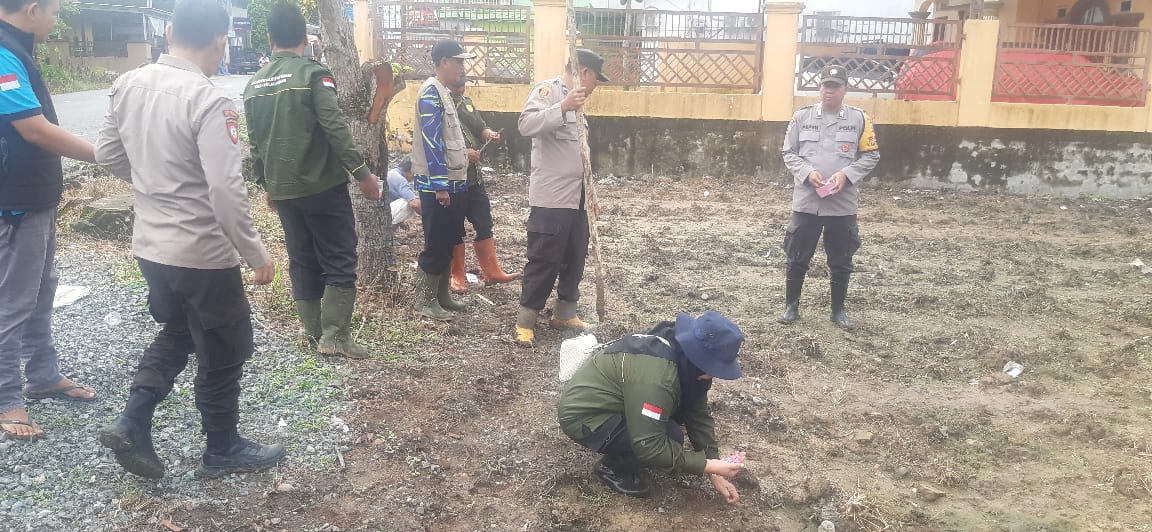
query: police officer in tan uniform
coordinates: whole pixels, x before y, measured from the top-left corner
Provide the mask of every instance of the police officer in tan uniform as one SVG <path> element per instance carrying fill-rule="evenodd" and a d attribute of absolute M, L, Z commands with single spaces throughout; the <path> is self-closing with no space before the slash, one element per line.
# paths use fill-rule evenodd
<path fill-rule="evenodd" d="M 520 135 L 533 138 L 529 192 L 530 215 L 527 224 L 527 264 L 523 270 L 521 305 L 515 329 L 515 341 L 526 348 L 534 345 L 534 328 L 539 311 L 543 309 L 555 283 L 557 298 L 550 324 L 556 328 L 586 329 L 591 326 L 578 318 L 579 284 L 583 275 L 589 240 L 589 230 L 585 205 L 583 173 L 576 111 L 580 110 L 598 83 L 609 81 L 602 73 L 603 58 L 589 50 L 577 50 L 579 72 L 572 72 L 571 62 L 562 76 L 541 82 L 534 87 L 518 120 Z"/>
<path fill-rule="evenodd" d="M 848 88 L 847 72 L 841 66 L 829 66 L 821 74 L 820 103 L 805 107 L 796 112 L 789 125 L 782 151 L 785 164 L 794 177 L 793 214 L 783 245 L 788 258 L 786 280 L 786 310 L 777 321 L 787 324 L 799 320 L 798 307 L 805 276 L 822 232 L 830 273 L 831 321 L 844 328 L 852 328 L 844 309 L 853 256 L 860 244 L 856 215 L 859 201 L 859 184 L 877 165 L 880 155 L 871 119 L 863 110 L 842 104 Z"/>
<path fill-rule="evenodd" d="M 192 354 L 196 356 L 195 401 L 208 442 L 195 476 L 209 478 L 270 468 L 285 456 L 283 444 L 262 445 L 239 435 L 241 379 L 245 364 L 254 352 L 253 328 L 241 270 L 241 259 L 254 271 L 253 283 L 270 284 L 275 274 L 275 264 L 263 245 L 250 212 L 248 193 L 241 171 L 244 157 L 239 130 L 240 113 L 231 98 L 209 80 L 224 54 L 230 24 L 228 11 L 214 0 L 180 0 L 167 31 L 172 53 L 161 55 L 156 63 L 120 75 L 110 91 L 108 113 L 95 149 L 95 160 L 119 177 L 132 181 L 135 197 L 132 250 L 148 286 L 148 310 L 163 327 L 140 357 L 124 410 L 117 419 L 97 432 L 100 443 L 114 451 L 117 462 L 128 471 L 147 478 L 162 478 L 166 467 L 155 452 L 151 436 L 155 407 L 169 395 Z"/>

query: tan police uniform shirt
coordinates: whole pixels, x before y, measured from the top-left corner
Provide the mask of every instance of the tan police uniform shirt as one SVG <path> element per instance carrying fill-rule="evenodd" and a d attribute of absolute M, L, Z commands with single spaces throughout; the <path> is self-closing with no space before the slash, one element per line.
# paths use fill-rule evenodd
<path fill-rule="evenodd" d="M 240 256 L 254 269 L 269 263 L 269 257 L 257 233 L 241 171 L 243 157 L 239 135 L 239 114 L 234 103 L 190 61 L 162 54 L 156 63 L 122 74 L 111 88 L 109 109 L 96 148 L 96 160 L 119 177 L 131 180 L 136 197 L 132 249 L 136 257 L 161 264 L 196 269 L 225 269 L 240 265 Z"/>
<path fill-rule="evenodd" d="M 579 209 L 583 184 L 583 162 L 580 154 L 579 137 L 575 111 L 564 113 L 561 109 L 561 102 L 569 91 L 561 78 L 553 78 L 537 84 L 533 89 L 518 120 L 518 128 L 521 135 L 532 138 L 531 169 L 529 188 L 529 205 L 533 207 Z"/>
<path fill-rule="evenodd" d="M 793 211 L 824 216 L 856 215 L 859 201 L 859 182 L 873 170 L 879 161 L 880 155 L 871 119 L 862 109 L 844 105 L 836 116 L 825 116 L 823 105 L 817 104 L 798 110 L 789 125 L 782 150 L 784 162 L 794 178 Z M 844 172 L 849 182 L 837 193 L 822 198 L 808 181 L 808 176 L 814 169 L 827 179 L 836 172 Z"/>

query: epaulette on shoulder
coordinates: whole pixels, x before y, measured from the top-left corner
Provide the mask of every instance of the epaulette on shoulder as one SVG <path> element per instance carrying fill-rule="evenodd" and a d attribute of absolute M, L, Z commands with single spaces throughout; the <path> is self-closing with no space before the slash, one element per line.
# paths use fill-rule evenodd
<path fill-rule="evenodd" d="M 849 105 L 845 105 L 846 108 L 852 110 L 856 111 L 862 114 L 862 115 L 866 115 L 866 111 L 864 109 L 857 107 Z"/>

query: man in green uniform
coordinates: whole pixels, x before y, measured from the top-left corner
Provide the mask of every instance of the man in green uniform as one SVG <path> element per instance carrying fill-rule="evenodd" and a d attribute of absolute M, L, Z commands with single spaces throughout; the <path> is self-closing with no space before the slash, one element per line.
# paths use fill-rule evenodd
<path fill-rule="evenodd" d="M 651 489 L 638 472 L 645 466 L 678 473 L 708 474 L 712 484 L 728 503 L 735 503 L 739 497 L 737 490 L 727 479 L 737 474 L 743 466 L 740 452 L 733 461 L 721 460 L 707 397 L 713 378 L 736 379 L 743 374 L 736 360 L 744 337 L 739 328 L 725 317 L 713 311 L 707 311 L 698 319 L 681 312 L 675 322 L 660 322 L 647 334 L 629 335 L 607 345 L 591 356 L 565 385 L 558 407 L 558 419 L 564 433 L 580 444 L 604 455 L 594 472 L 607 486 L 620 493 L 636 497 L 648 497 Z M 691 452 L 684 448 L 682 424 L 695 449 Z"/>
<path fill-rule="evenodd" d="M 473 244 L 485 285 L 507 283 L 520 277 L 519 273 L 507 274 L 499 266 L 496 256 L 490 200 L 485 189 L 479 163 L 469 165 L 467 176 L 467 190 L 464 195 L 465 218 L 471 223 L 476 234 Z M 500 142 L 500 134 L 490 129 L 470 98 L 465 95 L 467 80 L 462 77 L 456 84 L 450 87 L 451 94 L 457 106 L 457 112 L 468 151 L 475 152 L 475 158 L 479 160 L 484 144 Z M 451 284 L 453 291 L 467 291 L 465 271 L 465 243 L 459 243 L 454 248 L 451 270 Z"/>
<path fill-rule="evenodd" d="M 307 44 L 306 23 L 297 6 L 279 2 L 268 14 L 268 36 L 274 52 L 270 63 L 254 75 L 245 90 L 244 99 L 255 177 L 266 189 L 270 206 L 277 211 L 284 229 L 292 291 L 306 335 L 317 340 L 319 353 L 365 359 L 369 353 L 350 338 L 350 326 L 356 295 L 357 238 L 353 211 L 347 185 L 349 174 L 356 180 L 363 195 L 370 200 L 380 200 L 378 180 L 365 164 L 338 105 L 335 82 L 331 73 L 321 64 L 302 57 Z"/>

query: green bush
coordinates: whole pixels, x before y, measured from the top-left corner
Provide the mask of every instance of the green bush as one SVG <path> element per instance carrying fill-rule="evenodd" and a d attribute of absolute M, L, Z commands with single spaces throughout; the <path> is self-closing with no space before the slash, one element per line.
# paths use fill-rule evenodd
<path fill-rule="evenodd" d="M 41 64 L 41 72 L 45 82 L 53 94 L 99 89 L 110 86 L 112 78 L 108 70 L 101 67 L 70 67 L 58 64 Z"/>

